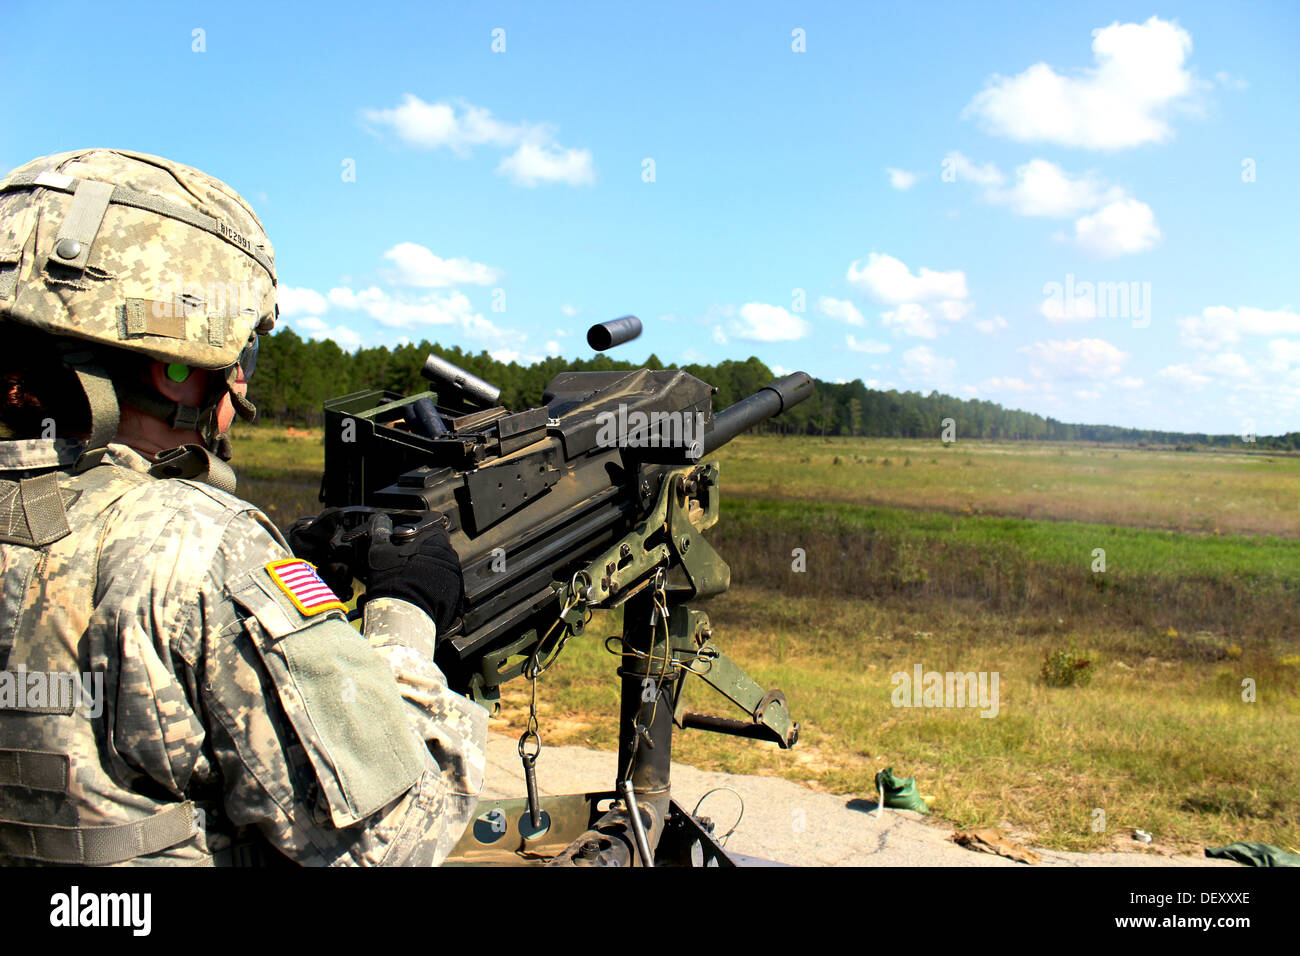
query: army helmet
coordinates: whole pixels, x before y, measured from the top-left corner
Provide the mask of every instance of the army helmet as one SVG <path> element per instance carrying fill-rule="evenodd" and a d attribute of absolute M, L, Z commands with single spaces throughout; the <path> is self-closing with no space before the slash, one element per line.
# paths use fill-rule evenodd
<path fill-rule="evenodd" d="M 255 357 L 256 336 L 271 331 L 277 315 L 274 251 L 256 214 L 232 188 L 197 169 L 148 154 L 112 149 L 87 149 L 40 157 L 13 171 L 0 182 L 0 328 L 12 322 L 89 346 L 140 353 L 162 362 L 227 371 L 226 381 L 233 384 L 235 363 Z M 189 427 L 202 417 L 211 433 L 212 407 L 171 414 L 172 427 Z M 112 407 L 96 437 L 101 442 L 116 424 L 117 409 Z M 252 405 L 236 400 L 242 417 L 251 417 Z M 94 411 L 95 395 L 86 390 Z"/>

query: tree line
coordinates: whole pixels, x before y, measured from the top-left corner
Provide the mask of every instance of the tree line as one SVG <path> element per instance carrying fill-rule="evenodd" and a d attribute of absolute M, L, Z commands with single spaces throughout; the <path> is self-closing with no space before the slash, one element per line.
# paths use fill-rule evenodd
<path fill-rule="evenodd" d="M 347 353 L 331 340 L 305 340 L 288 327 L 261 339 L 257 369 L 249 390 L 264 419 L 283 425 L 315 426 L 323 421 L 322 405 L 325 399 L 371 388 L 384 388 L 408 395 L 429 387 L 419 373 L 430 351 L 501 388 L 502 405 L 516 410 L 539 405 L 548 382 L 563 371 L 608 371 L 666 367 L 653 353 L 643 364 L 616 360 L 605 354 L 572 361 L 555 356 L 530 365 L 500 362 L 484 352 L 476 354 L 425 342 L 394 347 L 378 346 Z M 806 435 L 908 438 L 937 438 L 948 434 L 955 438 L 1142 443 L 1190 448 L 1202 445 L 1226 447 L 1243 445 L 1243 436 L 1185 433 L 1068 423 L 988 402 L 939 394 L 870 389 L 860 380 L 842 384 L 815 380 L 815 395 L 761 427 L 770 432 Z M 681 366 L 683 370 L 716 387 L 715 411 L 755 393 L 777 376 L 758 358 Z M 1300 450 L 1300 431 L 1280 436 L 1257 436 L 1255 446 L 1262 450 Z"/>

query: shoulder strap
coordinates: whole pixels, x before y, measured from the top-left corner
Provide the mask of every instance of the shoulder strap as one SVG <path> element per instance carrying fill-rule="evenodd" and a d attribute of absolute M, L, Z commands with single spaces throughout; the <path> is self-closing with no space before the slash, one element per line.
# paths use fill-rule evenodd
<path fill-rule="evenodd" d="M 155 458 L 156 463 L 148 473 L 155 478 L 176 478 L 197 480 L 228 493 L 234 493 L 237 481 L 233 469 L 199 444 L 189 444 L 159 453 Z"/>

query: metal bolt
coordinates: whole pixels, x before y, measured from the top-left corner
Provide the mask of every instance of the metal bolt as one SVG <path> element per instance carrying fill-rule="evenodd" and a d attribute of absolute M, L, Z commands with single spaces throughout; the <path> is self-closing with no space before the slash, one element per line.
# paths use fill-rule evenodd
<path fill-rule="evenodd" d="M 67 260 L 73 260 L 78 257 L 82 249 L 82 245 L 79 241 L 72 239 L 62 239 L 57 245 L 55 250 L 57 255 L 61 258 Z"/>

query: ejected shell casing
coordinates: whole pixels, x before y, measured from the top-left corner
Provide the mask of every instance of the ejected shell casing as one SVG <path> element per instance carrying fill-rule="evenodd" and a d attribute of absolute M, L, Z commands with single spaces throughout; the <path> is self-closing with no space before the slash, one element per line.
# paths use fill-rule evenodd
<path fill-rule="evenodd" d="M 587 339 L 589 346 L 596 351 L 603 351 L 636 338 L 642 333 L 642 322 L 635 316 L 630 315 L 594 325 L 588 330 Z"/>

